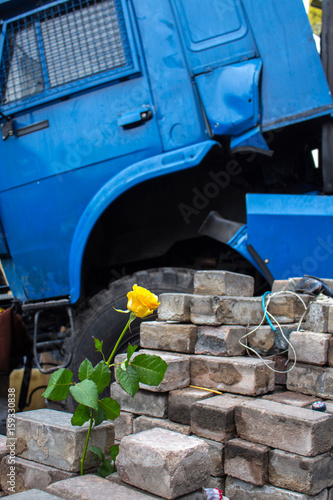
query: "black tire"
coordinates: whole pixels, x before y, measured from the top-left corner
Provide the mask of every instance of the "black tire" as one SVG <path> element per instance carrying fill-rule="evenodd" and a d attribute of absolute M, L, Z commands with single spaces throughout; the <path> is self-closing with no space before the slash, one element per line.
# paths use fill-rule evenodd
<path fill-rule="evenodd" d="M 73 355 L 70 367 L 76 377 L 81 363 L 87 357 L 95 366 L 101 359 L 101 354 L 95 351 L 93 336 L 103 341 L 103 349 L 105 356 L 109 356 L 129 317 L 115 311 L 113 308 L 127 310 L 127 295 L 135 283 L 148 289 L 157 295 L 169 292 L 193 293 L 193 270 L 180 268 L 160 268 L 141 271 L 111 283 L 108 289 L 97 293 L 89 302 L 89 307 L 83 312 L 78 315 L 75 321 L 75 337 Z M 139 333 L 141 320 L 136 318 L 131 327 L 131 333 L 127 332 L 116 352 L 126 352 L 128 341 L 133 345 L 139 345 Z M 66 410 L 73 411 L 73 402 L 70 397 L 66 403 Z M 156 320 L 156 314 L 144 320 Z"/>

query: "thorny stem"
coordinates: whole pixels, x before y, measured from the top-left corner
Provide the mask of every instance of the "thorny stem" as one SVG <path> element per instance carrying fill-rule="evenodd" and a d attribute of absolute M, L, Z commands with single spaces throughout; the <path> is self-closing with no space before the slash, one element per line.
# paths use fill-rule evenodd
<path fill-rule="evenodd" d="M 81 465 L 80 475 L 82 476 L 84 473 L 84 462 L 88 446 L 90 435 L 92 428 L 93 420 L 93 412 L 94 411 L 90 410 L 90 419 L 88 431 L 87 433 L 85 445 L 82 457 L 80 461 Z"/>

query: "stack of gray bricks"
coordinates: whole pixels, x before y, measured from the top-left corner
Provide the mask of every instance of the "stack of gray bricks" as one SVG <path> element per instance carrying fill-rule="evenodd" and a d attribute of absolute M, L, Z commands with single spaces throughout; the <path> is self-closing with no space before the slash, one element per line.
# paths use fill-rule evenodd
<path fill-rule="evenodd" d="M 136 438 L 155 427 L 201 439 L 208 447 L 210 462 L 210 478 L 205 487 L 221 488 L 230 500 L 306 499 L 333 500 L 333 336 L 333 302 L 329 300 L 317 300 L 305 295 L 301 296 L 309 308 L 300 332 L 296 329 L 305 308 L 295 295 L 285 293 L 273 296 L 268 309 L 279 322 L 284 334 L 294 346 L 297 357 L 296 366 L 287 374 L 276 373 L 269 368 L 285 371 L 292 365 L 292 351 L 288 354 L 288 343 L 278 330 L 276 334 L 266 322 L 247 338 L 247 344 L 261 354 L 267 364 L 240 345 L 239 340 L 258 325 L 263 318 L 262 297 L 253 297 L 254 283 L 252 277 L 221 271 L 200 271 L 194 275 L 194 294 L 161 294 L 157 320 L 141 323 L 141 351 L 159 355 L 169 364 L 164 380 L 158 387 L 142 386 L 134 399 L 122 390 L 117 381 L 111 385 L 111 394 L 120 404 L 122 411 L 115 423 L 115 437 L 125 449 L 136 449 Z M 131 476 L 121 455 L 118 460 L 120 480 L 131 484 Z M 325 399 L 327 412 L 312 411 L 312 402 Z M 289 286 L 288 282 L 275 283 L 275 292 Z M 123 361 L 123 355 L 118 355 L 116 362 Z"/>

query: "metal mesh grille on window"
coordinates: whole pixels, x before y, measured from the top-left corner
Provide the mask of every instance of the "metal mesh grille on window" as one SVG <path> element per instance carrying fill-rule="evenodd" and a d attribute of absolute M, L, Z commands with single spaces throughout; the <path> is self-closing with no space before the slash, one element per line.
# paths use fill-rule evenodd
<path fill-rule="evenodd" d="M 131 67 L 132 61 L 124 20 L 122 14 L 120 0 L 71 0 L 11 23 L 7 25 L 5 44 L 1 66 L 2 105 L 44 92 L 50 91 L 75 81 L 112 70 Z"/>

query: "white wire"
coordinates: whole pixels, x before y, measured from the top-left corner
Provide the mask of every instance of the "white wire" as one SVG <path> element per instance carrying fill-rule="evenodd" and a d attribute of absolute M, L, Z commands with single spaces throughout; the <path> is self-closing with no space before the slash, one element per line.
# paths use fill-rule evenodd
<path fill-rule="evenodd" d="M 297 297 L 301 301 L 304 308 L 304 311 L 298 323 L 298 325 L 295 331 L 299 331 L 305 315 L 307 313 L 310 301 L 308 307 L 300 295 L 292 291 L 280 291 L 272 293 L 268 296 L 267 302 L 265 302 L 265 307 L 263 317 L 259 325 L 239 339 L 239 344 L 249 351 L 251 351 L 271 370 L 276 373 L 287 373 L 291 371 L 295 366 L 297 361 L 297 357 L 296 352 L 290 340 L 286 337 L 280 324 L 274 316 L 268 311 L 268 307 L 270 302 L 272 298 L 278 295 L 285 294 L 291 294 Z M 245 344 L 241 341 L 255 332 L 262 326 L 266 318 L 268 315 L 278 328 L 282 336 L 290 347 L 293 353 L 294 357 L 293 363 L 291 367 L 286 370 L 279 370 L 272 368 L 258 352 L 247 344 Z M 281 354 L 288 351 L 286 350 L 279 354 Z"/>

